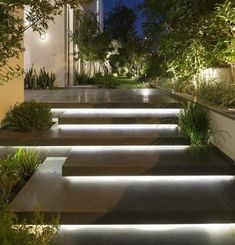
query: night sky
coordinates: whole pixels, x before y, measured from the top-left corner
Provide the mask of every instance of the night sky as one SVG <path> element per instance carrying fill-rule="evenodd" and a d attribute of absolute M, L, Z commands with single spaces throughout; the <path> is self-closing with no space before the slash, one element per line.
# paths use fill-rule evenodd
<path fill-rule="evenodd" d="M 107 13 L 108 12 L 114 7 L 116 0 L 104 0 L 104 10 L 106 15 Z M 129 7 L 133 8 L 134 7 L 138 4 L 143 2 L 145 0 L 123 0 L 124 4 Z M 140 36 L 141 34 L 142 36 L 142 30 L 141 25 L 142 27 L 143 18 L 140 17 L 142 16 L 138 16 L 138 18 L 136 24 L 136 28 Z"/>

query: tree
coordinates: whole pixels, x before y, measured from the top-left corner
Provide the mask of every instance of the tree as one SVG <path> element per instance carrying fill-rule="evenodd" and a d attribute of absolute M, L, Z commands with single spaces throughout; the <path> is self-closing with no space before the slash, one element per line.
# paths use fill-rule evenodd
<path fill-rule="evenodd" d="M 190 82 L 202 69 L 215 66 L 225 66 L 229 65 L 229 61 L 234 60 L 234 31 L 232 31 L 234 27 L 234 9 L 230 0 L 197 0 L 193 1 L 189 0 L 175 0 L 163 1 L 145 0 L 141 7 L 146 19 L 144 26 L 145 35 L 148 37 L 148 44 L 151 51 L 157 59 L 161 60 L 162 64 L 160 68 L 165 67 L 169 75 L 174 76 L 178 90 L 182 90 L 185 87 L 186 83 Z"/>
<path fill-rule="evenodd" d="M 108 14 L 106 19 L 105 20 L 105 31 L 108 35 L 111 41 L 112 40 L 117 40 L 121 42 L 121 43 L 126 42 L 128 37 L 129 33 L 133 33 L 135 32 L 135 28 L 136 16 L 133 10 L 124 5 L 122 1 L 117 1 L 115 6 Z"/>
<path fill-rule="evenodd" d="M 109 46 L 109 41 L 105 33 L 101 30 L 95 14 L 91 13 L 86 13 L 81 16 L 81 17 L 79 21 L 78 26 L 76 30 L 71 36 L 74 43 L 78 45 L 79 51 L 79 57 L 87 61 L 104 61 L 107 55 L 108 50 Z"/>
<path fill-rule="evenodd" d="M 6 82 L 13 76 L 17 74 L 21 71 L 21 67 L 9 67 L 9 59 L 13 57 L 18 57 L 20 53 L 24 50 L 22 42 L 24 33 L 27 29 L 31 28 L 35 31 L 42 33 L 48 28 L 48 24 L 50 21 L 54 21 L 54 17 L 61 14 L 64 5 L 68 4 L 78 12 L 81 4 L 85 4 L 91 2 L 91 0 L 56 0 L 52 1 L 48 0 L 0 0 L 0 84 Z M 24 19 L 17 15 L 18 10 L 23 10 L 25 5 L 29 6 L 29 11 L 26 15 L 26 19 L 29 24 L 25 27 Z"/>

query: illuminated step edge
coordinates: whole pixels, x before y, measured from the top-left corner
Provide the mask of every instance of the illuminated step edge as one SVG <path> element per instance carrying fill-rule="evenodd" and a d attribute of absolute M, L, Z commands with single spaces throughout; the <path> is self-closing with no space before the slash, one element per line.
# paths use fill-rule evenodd
<path fill-rule="evenodd" d="M 226 231 L 227 230 L 234 229 L 235 231 L 235 223 L 222 223 L 220 224 L 156 224 L 152 224 L 134 225 L 136 224 L 130 225 L 91 225 L 62 225 L 60 226 L 60 230 L 65 231 L 72 231 L 93 230 L 119 230 L 134 229 L 140 231 L 169 231 L 183 229 L 203 229 L 209 232 L 216 232 L 221 233 Z"/>
<path fill-rule="evenodd" d="M 100 183 L 115 182 L 119 184 L 124 183 L 130 183 L 134 182 L 139 183 L 149 182 L 153 183 L 182 182 L 198 182 L 203 183 L 203 182 L 207 183 L 212 182 L 222 182 L 226 181 L 228 182 L 234 180 L 234 175 L 219 175 L 209 176 L 211 175 L 205 176 L 175 176 L 169 175 L 171 176 L 84 176 L 77 176 L 63 177 L 68 181 L 74 183 L 95 182 Z"/>
<path fill-rule="evenodd" d="M 171 130 L 176 131 L 174 130 L 179 130 L 178 125 L 174 124 L 115 124 L 117 125 L 109 124 L 102 124 L 88 125 L 90 124 L 82 125 L 84 124 L 69 125 L 63 124 L 65 125 L 59 125 L 59 128 L 62 130 L 73 130 L 78 129 L 87 130 L 91 129 L 98 130 L 96 129 L 116 130 L 120 129 L 121 130 Z"/>
<path fill-rule="evenodd" d="M 177 115 L 180 113 L 181 109 L 169 109 L 167 108 L 163 109 L 159 108 L 155 109 L 142 108 L 136 109 L 135 108 L 131 109 L 124 108 L 112 109 L 107 108 L 101 109 L 97 109 L 91 108 L 93 109 L 89 109 L 83 108 L 85 109 L 52 109 L 51 111 L 54 113 L 63 113 L 71 115 L 84 115 L 82 116 L 91 115 L 99 115 L 110 116 L 114 115 L 119 116 L 117 115 L 124 116 L 122 115 L 131 116 L 136 116 L 140 115 L 151 116 L 158 116 Z"/>

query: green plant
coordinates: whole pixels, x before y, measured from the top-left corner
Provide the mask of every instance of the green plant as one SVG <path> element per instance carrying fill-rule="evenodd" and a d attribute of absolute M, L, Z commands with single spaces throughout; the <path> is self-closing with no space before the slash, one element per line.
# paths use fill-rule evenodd
<path fill-rule="evenodd" d="M 38 88 L 43 89 L 48 89 L 46 88 L 52 89 L 54 88 L 54 84 L 56 80 L 56 77 L 54 73 L 50 72 L 50 73 L 45 70 L 45 67 L 44 67 L 40 69 L 39 75 L 38 75 L 36 80 L 37 86 Z"/>
<path fill-rule="evenodd" d="M 13 108 L 12 108 L 8 111 L 4 120 L 4 122 L 10 126 L 11 127 L 19 131 L 25 132 L 30 131 L 47 130 L 52 124 L 52 116 L 51 107 L 47 104 L 43 103 L 39 103 L 33 100 L 32 101 L 20 103 L 15 104 Z"/>
<path fill-rule="evenodd" d="M 192 147 L 203 148 L 207 147 L 211 142 L 213 134 L 213 132 L 210 125 L 210 121 L 208 113 L 208 111 L 204 109 L 200 106 L 194 103 L 188 103 L 180 113 L 179 116 L 179 121 L 178 123 L 183 132 L 187 133 L 186 134 L 190 139 Z"/>
<path fill-rule="evenodd" d="M 38 166 L 39 166 L 41 162 L 39 159 L 37 151 L 32 149 L 19 148 L 16 152 L 15 155 L 6 159 L 3 165 L 8 169 L 8 171 L 12 169 L 12 168 L 18 171 L 19 174 L 21 179 L 27 179 L 31 177 L 36 170 Z"/>
<path fill-rule="evenodd" d="M 50 225 L 46 225 L 44 215 L 39 212 L 41 211 L 36 211 L 33 216 L 28 225 L 26 221 L 20 222 L 20 225 L 14 225 L 19 223 L 17 218 L 6 204 L 0 210 L 0 244 L 5 245 L 17 244 L 20 245 L 50 245 L 54 236 L 58 232 L 59 226 L 59 218 L 52 218 Z"/>
<path fill-rule="evenodd" d="M 116 88 L 118 87 L 118 83 L 117 82 L 113 76 L 114 75 L 107 75 L 109 74 L 104 75 L 98 74 L 94 77 L 99 88 Z"/>
<path fill-rule="evenodd" d="M 197 87 L 195 90 L 194 95 L 202 101 L 205 102 L 209 102 L 209 103 L 218 105 L 222 107 L 235 107 L 235 86 L 233 85 L 227 85 L 220 82 L 214 80 L 210 80 L 206 81 L 207 80 L 202 80 L 198 82 Z"/>
<path fill-rule="evenodd" d="M 24 82 L 24 84 L 25 88 L 32 89 L 36 88 L 37 84 L 37 75 L 35 70 L 33 66 L 25 73 Z"/>
<path fill-rule="evenodd" d="M 85 74 L 77 74 L 75 75 L 75 79 L 74 83 L 77 85 L 92 85 L 96 84 L 96 79 L 95 81 L 94 77 L 90 77 Z"/>

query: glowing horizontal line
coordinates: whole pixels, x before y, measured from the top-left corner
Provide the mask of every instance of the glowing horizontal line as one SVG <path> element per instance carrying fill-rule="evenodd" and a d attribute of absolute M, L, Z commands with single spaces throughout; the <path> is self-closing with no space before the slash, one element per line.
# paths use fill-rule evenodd
<path fill-rule="evenodd" d="M 157 150 L 162 151 L 180 151 L 189 149 L 190 146 L 188 145 L 142 145 L 136 145 L 138 146 L 133 145 L 129 145 L 127 146 L 74 146 L 73 149 L 77 151 L 153 151 Z"/>
<path fill-rule="evenodd" d="M 63 125 L 59 125 L 59 128 L 63 130 L 65 129 L 69 130 L 68 129 L 74 130 L 72 129 L 126 129 L 130 130 L 149 129 L 153 129 L 151 130 L 157 129 L 162 130 L 167 129 L 174 130 L 178 128 L 179 127 L 175 124 L 75 124 L 73 125 L 67 124 Z"/>
<path fill-rule="evenodd" d="M 169 108 L 163 109 L 159 108 L 155 109 L 148 109 L 150 108 L 145 109 L 141 108 L 142 109 L 135 109 L 137 108 L 129 109 L 123 108 L 122 110 L 121 108 L 115 109 L 111 109 L 107 108 L 103 109 L 97 108 L 98 109 L 91 108 L 93 109 L 88 108 L 87 110 L 86 108 L 80 109 L 74 109 L 70 108 L 72 109 L 52 109 L 52 112 L 57 113 L 65 113 L 78 114 L 82 114 L 86 115 L 87 114 L 95 114 L 114 115 L 136 115 L 134 114 L 141 115 L 176 115 L 182 110 L 180 109 L 175 109 Z"/>
<path fill-rule="evenodd" d="M 79 176 L 63 177 L 69 181 L 74 182 L 115 182 L 119 183 L 126 182 L 174 182 L 196 182 L 194 181 L 201 182 L 211 182 L 226 181 L 230 181 L 235 178 L 234 177 L 234 176 L 227 175 L 223 175 L 219 176 L 218 175 L 210 176 L 206 176 L 202 175 L 204 176 Z"/>
<path fill-rule="evenodd" d="M 168 231 L 182 229 L 186 230 L 189 229 L 203 229 L 209 232 L 224 232 L 230 229 L 235 229 L 235 224 L 233 223 L 226 224 L 222 223 L 223 224 L 175 224 L 169 225 L 165 224 L 161 225 L 113 225 L 61 225 L 60 230 L 69 231 L 90 230 L 100 230 L 98 229 L 112 230 L 133 229 L 141 231 Z"/>

